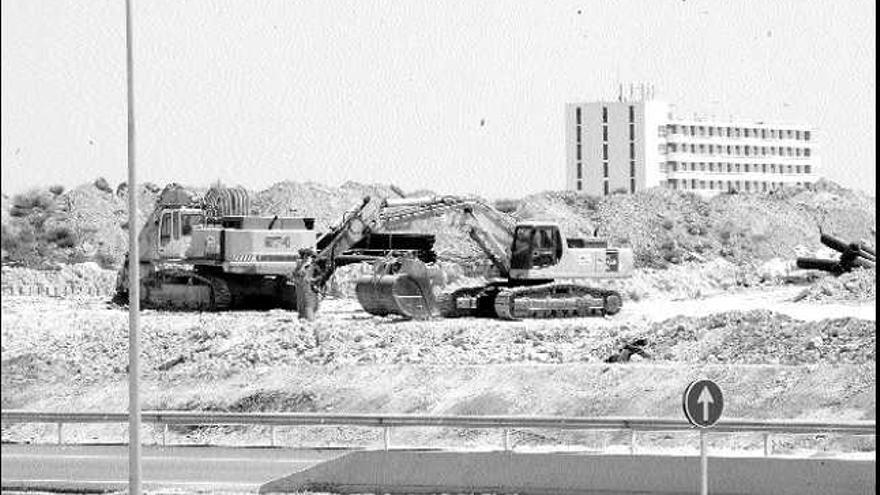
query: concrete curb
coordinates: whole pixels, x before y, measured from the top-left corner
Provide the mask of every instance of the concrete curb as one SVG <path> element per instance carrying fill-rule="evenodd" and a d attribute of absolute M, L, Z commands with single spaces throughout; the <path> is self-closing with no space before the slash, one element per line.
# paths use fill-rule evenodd
<path fill-rule="evenodd" d="M 638 493 L 675 494 L 699 492 L 699 456 L 616 455 L 588 455 L 576 453 L 445 452 L 393 450 L 354 452 L 260 486 L 260 493 L 285 493 L 307 491 L 327 491 L 339 493 L 516 493 L 521 495 Z M 734 494 L 822 495 L 833 493 L 841 495 L 873 493 L 875 489 L 875 460 L 814 459 L 810 458 L 712 457 L 709 461 L 709 490 L 713 495 Z"/>

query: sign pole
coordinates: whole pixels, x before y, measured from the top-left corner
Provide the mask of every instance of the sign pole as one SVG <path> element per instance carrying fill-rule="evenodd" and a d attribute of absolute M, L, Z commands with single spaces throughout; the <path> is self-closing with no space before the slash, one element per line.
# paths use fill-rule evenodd
<path fill-rule="evenodd" d="M 139 253 L 137 221 L 137 188 L 135 168 L 135 130 L 133 84 L 133 65 L 131 0 L 125 0 L 126 70 L 127 94 L 127 150 L 129 217 L 128 223 L 129 237 L 129 255 L 128 259 L 129 281 L 129 459 L 129 495 L 141 495 L 141 442 L 140 438 L 141 416 L 139 393 L 140 368 L 139 363 Z"/>
<path fill-rule="evenodd" d="M 708 495 L 708 464 L 707 441 L 707 434 L 706 429 L 701 429 L 700 432 L 701 456 L 701 495 Z"/>
<path fill-rule="evenodd" d="M 707 430 L 713 426 L 720 419 L 724 406 L 723 394 L 719 386 L 711 380 L 697 380 L 689 384 L 684 393 L 682 399 L 683 411 L 688 422 L 700 429 L 700 465 L 701 495 L 708 495 L 708 457 Z"/>

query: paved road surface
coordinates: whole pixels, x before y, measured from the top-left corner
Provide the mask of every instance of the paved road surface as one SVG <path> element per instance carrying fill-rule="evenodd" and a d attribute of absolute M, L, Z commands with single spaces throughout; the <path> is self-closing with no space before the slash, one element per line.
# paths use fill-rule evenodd
<path fill-rule="evenodd" d="M 188 447 L 144 447 L 142 465 L 145 488 L 167 487 L 194 488 L 209 490 L 214 489 L 228 491 L 255 491 L 262 483 L 309 467 L 323 461 L 344 454 L 344 450 L 303 450 L 268 448 Z M 68 489 L 123 488 L 128 482 L 127 446 L 92 446 L 14 445 L 2 445 L 2 489 L 7 490 L 15 488 Z"/>

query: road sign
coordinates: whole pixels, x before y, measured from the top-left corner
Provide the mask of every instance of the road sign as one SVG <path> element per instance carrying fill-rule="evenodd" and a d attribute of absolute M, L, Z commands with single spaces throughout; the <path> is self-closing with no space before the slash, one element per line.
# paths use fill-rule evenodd
<path fill-rule="evenodd" d="M 722 413 L 724 404 L 723 399 L 723 395 L 719 386 L 711 380 L 699 380 L 691 383 L 686 389 L 683 396 L 683 407 L 685 415 L 689 422 L 695 426 L 705 428 L 713 426 L 718 420 Z"/>

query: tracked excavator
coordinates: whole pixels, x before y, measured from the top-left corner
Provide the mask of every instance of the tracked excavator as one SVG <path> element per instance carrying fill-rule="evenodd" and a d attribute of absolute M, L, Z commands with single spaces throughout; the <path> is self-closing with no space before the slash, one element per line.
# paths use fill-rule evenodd
<path fill-rule="evenodd" d="M 312 252 L 329 243 L 330 237 L 315 231 L 315 218 L 287 216 L 261 216 L 252 214 L 249 195 L 242 187 L 212 186 L 203 196 L 178 184 L 170 184 L 159 195 L 156 207 L 147 220 L 139 234 L 141 274 L 141 305 L 147 308 L 181 310 L 217 311 L 235 308 L 262 309 L 276 307 L 297 310 L 296 287 L 289 275 L 303 265 L 303 253 Z M 425 262 L 433 261 L 433 236 L 406 233 L 391 235 L 367 233 L 346 246 L 346 251 L 334 251 L 336 266 L 355 262 L 382 259 L 393 253 L 398 256 L 410 255 Z M 117 276 L 117 289 L 114 301 L 125 304 L 128 300 L 128 258 Z"/>
<path fill-rule="evenodd" d="M 369 313 L 382 316 L 394 314 L 412 318 L 476 316 L 507 319 L 576 317 L 595 314 L 612 315 L 621 310 L 622 298 L 618 292 L 586 285 L 582 281 L 630 276 L 633 268 L 632 249 L 610 246 L 605 239 L 564 237 L 558 224 L 551 221 L 516 222 L 513 218 L 474 198 L 444 196 L 427 198 L 365 199 L 362 205 L 350 215 L 339 230 L 331 234 L 325 248 L 319 252 L 294 275 L 302 284 L 302 292 L 319 293 L 332 273 L 337 252 L 342 252 L 364 235 L 375 229 L 389 230 L 406 226 L 417 220 L 429 217 L 448 215 L 461 224 L 498 270 L 499 277 L 484 284 L 461 288 L 435 297 L 435 287 L 439 278 L 439 272 L 411 256 L 386 258 L 371 275 L 362 276 L 356 282 L 356 293 L 361 306 Z"/>

